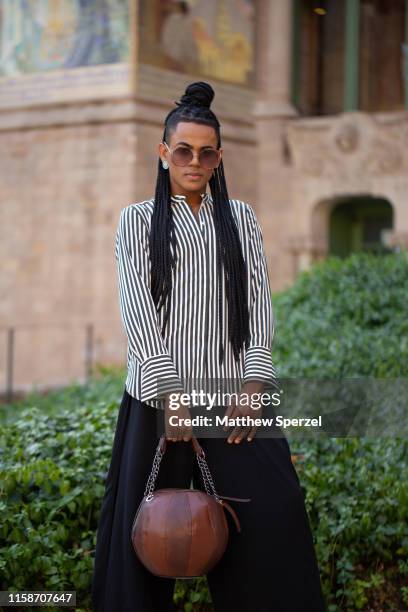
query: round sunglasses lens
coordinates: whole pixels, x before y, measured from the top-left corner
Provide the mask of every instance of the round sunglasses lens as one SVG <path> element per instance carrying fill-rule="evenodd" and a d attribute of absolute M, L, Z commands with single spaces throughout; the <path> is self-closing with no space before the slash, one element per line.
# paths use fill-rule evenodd
<path fill-rule="evenodd" d="M 200 163 L 204 168 L 211 169 L 215 168 L 218 164 L 218 155 L 217 151 L 213 150 L 206 150 L 200 153 Z"/>
<path fill-rule="evenodd" d="M 179 147 L 174 150 L 173 155 L 173 162 L 177 165 L 184 166 L 188 164 L 193 158 L 193 156 L 190 150 L 186 147 Z"/>

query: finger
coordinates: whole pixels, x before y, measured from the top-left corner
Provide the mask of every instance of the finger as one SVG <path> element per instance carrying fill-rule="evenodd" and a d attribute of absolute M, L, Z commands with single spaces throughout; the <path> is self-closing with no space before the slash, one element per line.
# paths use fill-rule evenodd
<path fill-rule="evenodd" d="M 178 442 L 178 431 L 179 427 L 176 419 L 176 423 L 171 423 L 171 417 L 178 417 L 179 414 L 178 405 L 175 410 L 167 408 L 165 412 L 166 430 L 166 434 L 169 440 L 173 442 Z"/>
<path fill-rule="evenodd" d="M 240 432 L 235 439 L 235 443 L 239 443 L 249 434 L 250 428 L 251 427 L 243 427 Z"/>
<path fill-rule="evenodd" d="M 183 440 L 187 442 L 191 440 L 193 434 L 192 427 L 187 427 L 184 433 Z"/>
<path fill-rule="evenodd" d="M 224 414 L 224 416 L 228 417 L 229 418 L 233 415 L 235 408 L 236 410 L 236 405 L 234 400 L 232 400 L 232 402 L 227 408 Z M 232 426 L 226 425 L 224 425 L 223 428 L 224 431 L 226 431 Z"/>
<path fill-rule="evenodd" d="M 183 441 L 184 434 L 186 429 L 186 426 L 184 420 L 181 420 L 181 423 L 177 427 L 177 441 Z M 184 413 L 181 412 L 181 410 L 179 410 L 179 414 L 178 415 L 180 419 L 182 419 L 183 416 L 184 418 Z"/>
<path fill-rule="evenodd" d="M 168 426 L 168 431 L 169 439 L 174 442 L 178 441 L 177 440 L 177 427 L 169 423 Z"/>
<path fill-rule="evenodd" d="M 170 420 L 170 415 L 166 409 L 164 417 L 165 423 L 165 429 L 166 439 L 170 441 L 173 441 L 174 435 L 174 426 L 171 425 Z"/>
<path fill-rule="evenodd" d="M 231 432 L 228 437 L 228 442 L 230 443 L 234 442 L 236 437 L 240 433 L 242 428 L 241 427 L 241 426 L 236 425 Z M 232 416 L 235 418 L 240 415 L 240 411 L 236 407 Z"/>
<path fill-rule="evenodd" d="M 254 438 L 256 434 L 257 426 L 253 426 L 250 430 L 250 431 L 247 438 L 248 441 L 251 442 L 253 438 Z"/>
<path fill-rule="evenodd" d="M 167 417 L 166 419 L 165 426 L 165 430 L 166 438 L 167 440 L 171 440 L 172 434 L 172 429 L 169 423 Z"/>
<path fill-rule="evenodd" d="M 245 431 L 249 430 L 249 427 L 245 428 L 243 426 L 237 425 L 230 434 L 228 438 L 228 442 L 234 442 L 239 434 L 241 434 L 241 433 L 244 428 L 244 434 L 245 436 Z M 243 413 L 240 408 L 238 404 L 235 404 L 233 416 L 232 414 L 233 419 L 234 418 L 243 416 Z"/>
<path fill-rule="evenodd" d="M 184 422 L 183 430 L 182 435 L 182 439 L 186 438 L 185 437 L 189 438 L 191 436 L 192 432 L 192 425 L 188 423 Z M 191 420 L 191 416 L 189 413 L 187 418 Z"/>
<path fill-rule="evenodd" d="M 232 429 L 228 437 L 228 441 L 230 441 L 230 438 L 235 431 L 236 434 L 236 430 L 240 430 L 239 426 L 234 427 L 233 425 L 228 425 L 223 429 Z M 234 405 L 232 413 L 230 414 L 230 418 L 235 419 L 240 413 L 236 405 Z M 232 437 L 231 440 L 232 442 Z"/>
<path fill-rule="evenodd" d="M 185 424 L 183 428 L 183 430 L 182 439 L 185 441 L 190 441 L 193 435 L 193 427 L 190 422 L 190 424 Z M 191 415 L 189 412 L 188 417 L 190 419 L 191 419 Z"/>
<path fill-rule="evenodd" d="M 177 434 L 176 429 L 174 426 L 170 426 L 169 429 L 169 440 L 174 442 L 177 441 Z"/>
<path fill-rule="evenodd" d="M 237 426 L 236 426 L 231 433 L 230 433 L 227 441 L 230 443 L 234 443 L 235 441 L 235 440 L 240 433 L 241 431 L 241 427 Z"/>
<path fill-rule="evenodd" d="M 182 441 L 183 439 L 185 428 L 184 426 L 179 426 L 177 429 L 177 441 Z"/>
<path fill-rule="evenodd" d="M 188 441 L 191 439 L 192 433 L 192 425 L 186 424 L 184 423 L 182 427 L 180 429 L 180 440 L 183 441 Z"/>

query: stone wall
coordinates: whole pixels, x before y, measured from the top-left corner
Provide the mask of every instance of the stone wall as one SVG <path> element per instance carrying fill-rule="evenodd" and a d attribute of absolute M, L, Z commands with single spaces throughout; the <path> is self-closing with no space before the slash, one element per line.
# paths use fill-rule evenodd
<path fill-rule="evenodd" d="M 2 203 L 0 211 L 0 259 L 2 263 L 0 316 L 1 334 L 0 389 L 4 386 L 6 328 L 15 328 L 14 386 L 19 389 L 37 385 L 54 386 L 84 375 L 86 323 L 95 324 L 95 358 L 119 362 L 123 357 L 124 351 L 118 315 L 114 260 L 114 232 L 120 208 L 133 200 L 135 188 L 135 169 L 137 134 L 135 123 L 131 119 L 89 121 L 90 105 L 60 107 L 2 115 L 3 122 L 0 134 L 0 188 Z"/>
<path fill-rule="evenodd" d="M 9 328 L 14 328 L 14 358 L 13 387 L 20 390 L 61 385 L 71 380 L 83 380 L 86 368 L 87 324 L 93 324 L 93 361 L 125 365 L 126 340 L 120 319 L 114 251 L 114 241 L 120 210 L 128 204 L 152 197 L 155 185 L 158 155 L 157 147 L 162 135 L 164 117 L 172 107 L 172 100 L 139 95 L 111 101 L 98 101 L 3 111 L 0 115 L 0 192 L 2 196 L 0 256 L 1 266 L 0 291 L 3 298 L 0 304 L 0 391 L 5 389 L 7 363 L 6 347 Z M 233 113 L 220 112 L 227 181 L 231 197 L 248 201 L 256 208 L 256 146 L 253 122 L 244 119 L 234 120 Z M 178 98 L 183 91 L 178 84 L 175 93 Z"/>
<path fill-rule="evenodd" d="M 0 226 L 1 230 L 0 251 L 0 392 L 5 388 L 7 330 L 15 328 L 14 385 L 16 389 L 60 385 L 85 376 L 87 325 L 93 324 L 93 361 L 125 365 L 126 340 L 120 319 L 114 251 L 114 241 L 120 210 L 126 205 L 154 196 L 159 142 L 162 136 L 164 119 L 189 82 L 202 78 L 142 65 L 130 70 L 135 91 L 114 98 L 85 100 L 2 109 L 0 113 Z M 230 197 L 244 200 L 253 205 L 261 225 L 273 292 L 290 286 L 299 272 L 327 254 L 327 232 L 329 213 L 339 198 L 362 195 L 387 197 L 394 209 L 394 225 L 389 244 L 408 249 L 408 156 L 408 112 L 377 115 L 354 113 L 318 118 L 300 118 L 290 102 L 292 4 L 284 0 L 259 0 L 257 39 L 257 90 L 209 80 L 216 92 L 213 107 L 221 123 L 225 170 Z"/>

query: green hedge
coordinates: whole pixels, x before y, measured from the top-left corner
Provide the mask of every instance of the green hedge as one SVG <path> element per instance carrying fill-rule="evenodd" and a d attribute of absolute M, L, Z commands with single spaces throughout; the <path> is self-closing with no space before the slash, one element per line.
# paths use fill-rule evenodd
<path fill-rule="evenodd" d="M 82 610 L 90 610 L 90 587 L 97 522 L 112 445 L 117 414 L 123 390 L 124 371 L 104 372 L 85 387 L 75 386 L 43 396 L 35 395 L 7 409 L 8 421 L 0 436 L 0 516 L 0 589 L 34 589 L 75 590 Z M 406 609 L 408 605 L 408 568 L 407 553 L 408 495 L 406 479 L 408 443 L 402 439 L 371 440 L 363 439 L 309 439 L 302 442 L 302 456 L 296 464 L 305 495 L 320 565 L 323 585 L 330 611 Z M 374 375 L 384 377 L 406 376 L 408 360 L 406 311 L 408 279 L 408 263 L 404 255 L 379 257 L 359 255 L 344 261 L 333 259 L 300 276 L 292 288 L 273 297 L 277 325 L 273 355 L 280 376 L 336 377 Z M 175 595 L 180 610 L 212 610 L 205 579 L 178 582 Z"/>
<path fill-rule="evenodd" d="M 407 472 L 407 439 L 315 439 L 301 441 L 303 460 L 296 465 L 305 493 L 322 575 L 323 586 L 330 610 L 361 610 L 408 609 L 408 533 L 408 496 L 407 479 L 400 476 Z M 273 296 L 276 324 L 273 356 L 280 377 L 341 379 L 349 377 L 408 378 L 408 261 L 405 253 L 381 256 L 357 253 L 346 259 L 330 258 L 299 275 L 294 285 L 288 290 Z M 291 445 L 292 450 L 300 445 L 297 438 Z"/>
<path fill-rule="evenodd" d="M 84 387 L 73 385 L 63 391 L 51 393 L 45 396 L 33 395 L 27 408 L 22 410 L 23 401 L 16 406 L 18 417 L 14 422 L 3 428 L 0 438 L 1 459 L 0 474 L 1 495 L 0 500 L 0 582 L 1 590 L 16 589 L 77 590 L 77 598 L 85 610 L 90 608 L 89 588 L 92 570 L 97 521 L 104 488 L 104 482 L 112 446 L 115 421 L 123 390 L 123 371 L 121 376 L 105 376 Z"/>
<path fill-rule="evenodd" d="M 273 354 L 280 376 L 340 378 L 351 377 L 367 377 L 392 378 L 408 376 L 408 265 L 406 254 L 380 256 L 356 254 L 347 259 L 329 258 L 314 267 L 312 272 L 302 272 L 289 290 L 273 296 L 276 324 Z"/>

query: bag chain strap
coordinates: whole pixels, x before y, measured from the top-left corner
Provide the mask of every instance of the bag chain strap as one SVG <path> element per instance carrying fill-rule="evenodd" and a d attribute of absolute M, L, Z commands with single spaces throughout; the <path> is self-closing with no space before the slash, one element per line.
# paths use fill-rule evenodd
<path fill-rule="evenodd" d="M 153 492 L 155 488 L 155 484 L 158 474 L 161 461 L 164 454 L 161 450 L 158 444 L 156 451 L 155 456 L 153 460 L 152 468 L 149 476 L 147 482 L 144 494 L 147 500 L 151 500 L 153 496 Z"/>
<path fill-rule="evenodd" d="M 203 479 L 204 484 L 207 494 L 214 496 L 217 501 L 220 499 L 216 491 L 214 483 L 207 463 L 204 457 L 197 454 L 197 459 L 201 472 Z"/>
<path fill-rule="evenodd" d="M 161 461 L 164 454 L 161 449 L 159 444 L 156 449 L 151 471 L 149 475 L 144 493 L 144 497 L 148 501 L 152 499 L 159 470 Z M 203 456 L 196 453 L 197 460 L 199 465 L 205 488 L 207 494 L 213 496 L 218 501 L 220 499 L 216 491 L 215 487 L 207 462 Z"/>

